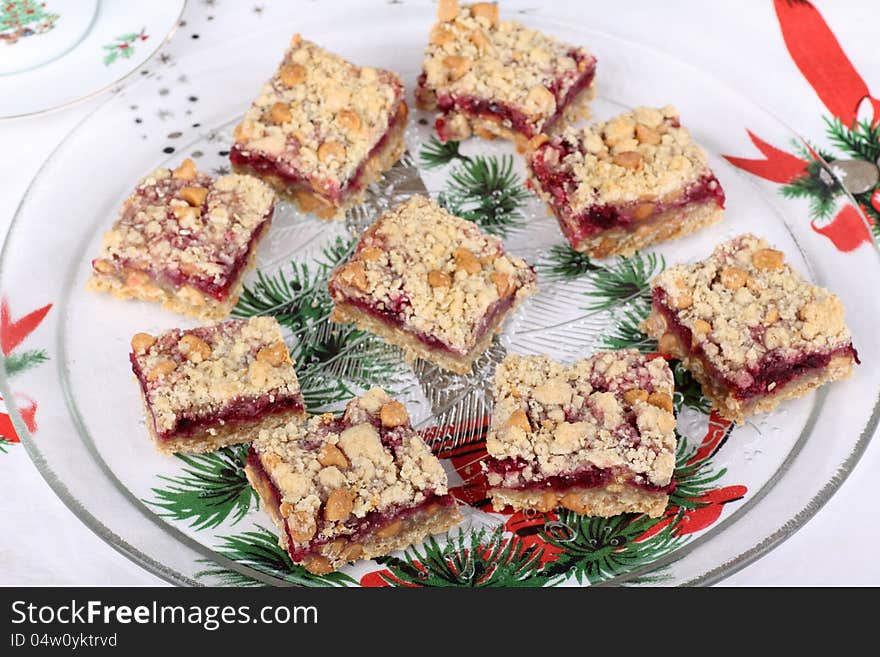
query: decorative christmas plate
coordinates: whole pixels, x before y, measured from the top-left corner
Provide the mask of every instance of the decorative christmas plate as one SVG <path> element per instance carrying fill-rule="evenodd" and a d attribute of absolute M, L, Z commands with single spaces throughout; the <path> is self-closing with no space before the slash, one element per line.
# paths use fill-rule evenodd
<path fill-rule="evenodd" d="M 727 192 L 725 219 L 686 238 L 649 248 L 629 258 L 589 259 L 572 251 L 544 206 L 524 185 L 524 161 L 508 142 L 477 140 L 442 145 L 432 138 L 432 116 L 413 111 L 407 134 L 408 153 L 343 221 L 329 223 L 282 203 L 233 316 L 274 315 L 283 326 L 309 411 L 337 410 L 368 387 L 382 386 L 406 403 L 414 424 L 442 460 L 466 519 L 458 529 L 377 561 L 362 561 L 330 575 L 314 575 L 291 563 L 243 473 L 245 446 L 198 456 L 162 456 L 150 444 L 128 358 L 130 336 L 196 323 L 139 302 L 124 302 L 85 291 L 91 260 L 119 207 L 141 175 L 159 166 L 176 166 L 185 156 L 215 175 L 228 172 L 232 130 L 279 60 L 294 30 L 353 61 L 397 70 L 412 94 L 432 16 L 405 4 L 382 18 L 354 13 L 345 24 L 302 21 L 194 54 L 132 85 L 106 102 L 65 140 L 40 171 L 20 207 L 2 253 L 4 375 L 0 391 L 33 460 L 58 494 L 83 521 L 123 553 L 174 583 L 430 586 L 649 584 L 707 584 L 734 572 L 793 533 L 834 493 L 874 433 L 880 412 L 880 344 L 873 338 L 880 316 L 876 295 L 859 281 L 880 277 L 879 255 L 870 241 L 844 253 L 812 226 L 805 205 L 734 166 L 756 155 L 747 130 L 779 148 L 795 148 L 829 188 L 830 203 L 849 199 L 816 155 L 779 121 L 700 70 L 628 41 L 559 22 L 525 16 L 534 27 L 589 48 L 599 59 L 594 117 L 607 118 L 634 106 L 674 104 Z M 605 520 L 571 513 L 492 513 L 480 467 L 491 406 L 490 383 L 495 365 L 508 353 L 537 354 L 569 362 L 600 349 L 632 347 L 651 353 L 657 346 L 638 329 L 650 306 L 649 280 L 670 265 L 705 258 L 716 244 L 743 232 L 755 232 L 774 244 L 805 277 L 840 294 L 862 363 L 851 377 L 736 426 L 714 414 L 690 376 L 674 362 L 678 442 L 674 494 L 662 518 L 625 514 Z M 447 207 L 503 239 L 506 249 L 535 266 L 540 291 L 525 303 L 468 376 L 448 374 L 420 361 L 410 367 L 398 351 L 369 334 L 347 327 L 330 330 L 327 277 L 377 212 L 414 193 L 429 193 Z"/>
<path fill-rule="evenodd" d="M 9 118 L 37 113 L 65 106 L 98 93 L 125 78 L 153 55 L 172 34 L 181 16 L 185 0 L 155 3 L 139 3 L 135 12 L 130 5 L 112 0 L 84 0 L 72 3 L 55 0 L 3 0 L 0 4 L 0 118 Z"/>

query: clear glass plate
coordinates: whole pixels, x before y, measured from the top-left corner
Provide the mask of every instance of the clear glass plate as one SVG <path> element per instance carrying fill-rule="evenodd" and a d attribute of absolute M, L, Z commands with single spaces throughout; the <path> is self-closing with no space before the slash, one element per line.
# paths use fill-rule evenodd
<path fill-rule="evenodd" d="M 600 59 L 594 116 L 604 118 L 632 106 L 674 104 L 694 136 L 705 148 L 728 197 L 724 221 L 693 236 L 652 248 L 628 260 L 589 261 L 574 257 L 542 205 L 523 189 L 523 162 L 509 144 L 474 140 L 440 151 L 431 142 L 430 117 L 414 111 L 407 135 L 408 156 L 371 190 L 369 201 L 344 222 L 326 223 L 281 204 L 236 313 L 267 312 L 280 315 L 311 410 L 335 409 L 367 386 L 382 385 L 405 400 L 419 429 L 429 429 L 461 499 L 471 500 L 463 527 L 382 561 L 353 564 L 334 577 L 314 577 L 289 564 L 241 471 L 241 448 L 190 459 L 158 455 L 148 438 L 127 356 L 130 336 L 195 323 L 140 302 L 123 302 L 83 290 L 90 262 L 120 205 L 142 174 L 188 157 L 215 174 L 227 172 L 231 130 L 276 64 L 294 30 L 354 61 L 398 70 L 412 91 L 432 17 L 423 11 L 402 7 L 390 18 L 353 14 L 347 23 L 298 22 L 194 54 L 128 87 L 83 121 L 48 159 L 25 196 L 3 248 L 0 281 L 13 313 L 52 303 L 49 315 L 23 346 L 49 359 L 11 377 L 4 368 L 0 388 L 5 399 L 22 392 L 38 402 L 37 430 L 31 433 L 13 409 L 22 441 L 50 485 L 81 519 L 114 547 L 160 576 L 179 584 L 553 585 L 558 584 L 705 584 L 717 581 L 764 553 L 801 526 L 832 495 L 863 452 L 877 425 L 880 345 L 870 337 L 880 320 L 877 298 L 859 281 L 880 275 L 880 262 L 873 248 L 843 255 L 810 229 L 808 219 L 772 187 L 730 166 L 722 155 L 749 155 L 747 128 L 780 147 L 798 140 L 779 120 L 690 65 L 617 37 L 540 19 L 529 22 L 570 42 L 588 45 Z M 486 393 L 495 363 L 507 352 L 537 353 L 569 361 L 601 348 L 633 345 L 649 351 L 653 345 L 634 328 L 646 312 L 645 284 L 667 264 L 699 259 L 725 238 L 748 231 L 767 237 L 806 276 L 840 294 L 863 363 L 852 376 L 735 429 L 705 412 L 705 402 L 684 376 L 676 402 L 679 409 L 679 491 L 667 516 L 656 521 L 631 515 L 612 519 L 488 513 L 473 469 L 491 402 Z M 417 191 L 428 191 L 503 238 L 508 248 L 537 266 L 541 291 L 519 311 L 469 377 L 452 376 L 421 363 L 409 368 L 397 351 L 355 331 L 327 332 L 326 268 L 383 207 Z"/>

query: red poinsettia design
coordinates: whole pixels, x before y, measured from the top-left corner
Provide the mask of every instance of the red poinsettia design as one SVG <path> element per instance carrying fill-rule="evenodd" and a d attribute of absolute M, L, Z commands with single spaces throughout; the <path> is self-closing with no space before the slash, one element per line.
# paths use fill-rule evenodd
<path fill-rule="evenodd" d="M 830 140 L 851 158 L 876 164 L 880 148 L 877 138 L 880 124 L 880 100 L 872 96 L 864 80 L 854 67 L 822 16 L 811 3 L 805 0 L 773 0 L 784 42 L 794 62 L 833 117 L 826 120 Z M 839 251 L 850 252 L 872 239 L 866 217 L 874 230 L 880 232 L 880 202 L 874 205 L 873 200 L 880 189 L 880 184 L 865 192 L 853 193 L 859 207 L 854 206 L 832 180 L 822 177 L 821 159 L 828 163 L 843 158 L 805 146 L 801 155 L 791 154 L 771 145 L 747 130 L 751 140 L 763 155 L 763 159 L 724 156 L 732 164 L 762 178 L 783 185 L 782 192 L 785 196 L 811 199 L 811 228 L 829 239 Z M 872 119 L 864 121 L 858 121 L 859 109 L 866 103 L 871 106 Z M 844 207 L 835 210 L 834 200 L 844 196 Z"/>

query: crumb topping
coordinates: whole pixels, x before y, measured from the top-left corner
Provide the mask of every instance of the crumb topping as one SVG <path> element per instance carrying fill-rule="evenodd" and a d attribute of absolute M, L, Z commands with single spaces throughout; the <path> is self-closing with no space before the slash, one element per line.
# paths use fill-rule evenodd
<path fill-rule="evenodd" d="M 357 174 L 359 168 L 388 130 L 403 99 L 403 86 L 399 76 L 387 70 L 357 66 L 295 35 L 276 73 L 264 86 L 235 131 L 235 147 L 247 155 L 253 153 L 264 156 L 287 169 L 288 173 L 307 179 L 314 189 L 326 192 L 340 189 Z"/>
<path fill-rule="evenodd" d="M 275 195 L 269 186 L 252 176 L 232 174 L 215 179 L 196 170 L 190 159 L 176 169 L 158 169 L 141 180 L 131 197 L 126 200 L 112 229 L 105 233 L 100 256 L 93 264 L 96 271 L 103 274 L 126 269 L 131 277 L 144 279 L 129 281 L 130 284 L 141 284 L 152 278 L 179 288 L 187 279 L 203 281 L 220 290 L 230 287 L 250 249 L 256 232 L 273 215 Z"/>
<path fill-rule="evenodd" d="M 563 100 L 587 66 L 594 66 L 594 59 L 586 49 L 571 46 L 514 21 L 499 21 L 497 3 L 478 3 L 459 7 L 455 1 L 440 7 L 439 20 L 432 28 L 423 64 L 424 86 L 440 95 L 480 98 L 517 107 L 539 128 L 557 112 L 557 103 Z"/>
<path fill-rule="evenodd" d="M 467 354 L 475 345 L 490 309 L 502 299 L 522 300 L 536 291 L 534 271 L 522 260 L 506 254 L 500 239 L 485 234 L 473 223 L 450 214 L 434 201 L 422 196 L 414 196 L 383 215 L 363 235 L 351 259 L 336 270 L 330 280 L 331 295 L 336 303 L 356 300 L 382 311 L 394 313 L 404 330 L 434 338 L 456 353 Z"/>
<path fill-rule="evenodd" d="M 447 495 L 447 477 L 443 467 L 411 425 L 404 406 L 377 387 L 349 403 L 340 418 L 329 414 L 311 417 L 305 422 L 294 421 L 272 430 L 262 430 L 253 445 L 263 466 L 278 488 L 282 499 L 280 511 L 290 525 L 294 542 L 304 543 L 354 534 L 357 528 L 351 519 L 362 519 L 372 512 L 381 512 L 417 506 L 431 495 Z"/>
<path fill-rule="evenodd" d="M 656 294 L 661 291 L 667 307 L 681 324 L 692 332 L 694 342 L 713 366 L 743 387 L 750 385 L 751 371 L 756 368 L 774 351 L 784 359 L 807 353 L 832 351 L 851 344 L 851 335 L 845 323 L 845 312 L 841 299 L 826 289 L 809 283 L 786 262 L 781 251 L 771 248 L 765 239 L 745 233 L 719 245 L 708 258 L 694 264 L 670 267 L 651 282 Z"/>
<path fill-rule="evenodd" d="M 505 476 L 489 471 L 489 485 L 511 485 L 510 477 L 519 482 L 539 482 L 545 478 L 576 473 L 589 467 L 614 469 L 630 473 L 638 481 L 660 486 L 669 485 L 674 470 L 676 441 L 673 408 L 673 375 L 664 358 L 649 359 L 634 349 L 615 352 L 601 352 L 568 365 L 555 362 L 545 355 L 528 356 L 510 355 L 497 367 L 494 385 L 495 407 L 486 445 L 489 456 L 494 459 L 516 459 L 526 466 Z"/>
<path fill-rule="evenodd" d="M 300 386 L 278 323 L 272 317 L 256 317 L 246 320 L 229 320 L 189 330 L 172 329 L 157 336 L 139 333 L 132 340 L 132 361 L 141 381 L 147 405 L 154 418 L 158 433 L 166 433 L 174 430 L 182 419 L 210 418 L 232 404 L 243 404 L 251 400 L 265 400 L 271 402 L 284 397 L 300 397 Z"/>
<path fill-rule="evenodd" d="M 697 182 L 702 175 L 709 173 L 706 152 L 691 139 L 688 129 L 680 126 L 678 112 L 673 106 L 660 108 L 640 107 L 603 122 L 594 123 L 584 128 L 567 127 L 558 138 L 548 143 L 540 150 L 544 165 L 571 176 L 574 187 L 569 192 L 569 204 L 578 213 L 593 205 L 619 204 L 641 201 L 669 200 L 682 193 L 689 184 Z"/>

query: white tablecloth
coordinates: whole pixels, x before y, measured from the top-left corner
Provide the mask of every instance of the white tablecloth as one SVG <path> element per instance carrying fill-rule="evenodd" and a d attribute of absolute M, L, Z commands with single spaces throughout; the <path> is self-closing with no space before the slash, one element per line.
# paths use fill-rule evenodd
<path fill-rule="evenodd" d="M 504 13 L 520 8 L 570 17 L 586 26 L 643 42 L 707 69 L 746 96 L 756 100 L 806 136 L 821 144 L 824 131 L 822 116 L 829 113 L 794 64 L 784 44 L 772 1 L 708 2 L 697 0 L 673 0 L 661 3 L 651 0 L 554 2 L 502 1 Z M 19 444 L 0 454 L 0 521 L 0 585 L 96 585 L 129 586 L 158 585 L 164 582 L 120 555 L 84 526 L 49 489 Z M 870 521 L 876 516 L 874 476 L 880 473 L 880 441 L 875 438 L 849 478 L 826 506 L 797 533 L 767 555 L 724 580 L 723 586 L 880 585 L 880 566 L 875 548 L 880 537 L 880 524 Z M 293 33 L 297 17 L 309 12 L 334 12 L 344 21 L 345 1 L 189 0 L 181 26 L 162 52 L 178 57 L 248 30 L 288 22 Z M 31 118 L 0 121 L 0 233 L 5 233 L 25 188 L 53 148 L 85 116 L 106 99 L 105 95 L 71 108 Z M 875 1 L 869 0 L 818 0 L 814 1 L 870 89 L 880 95 L 880 51 L 876 47 Z M 381 11 L 389 0 L 368 0 Z M 408 3 L 434 5 L 428 0 L 403 0 Z"/>

